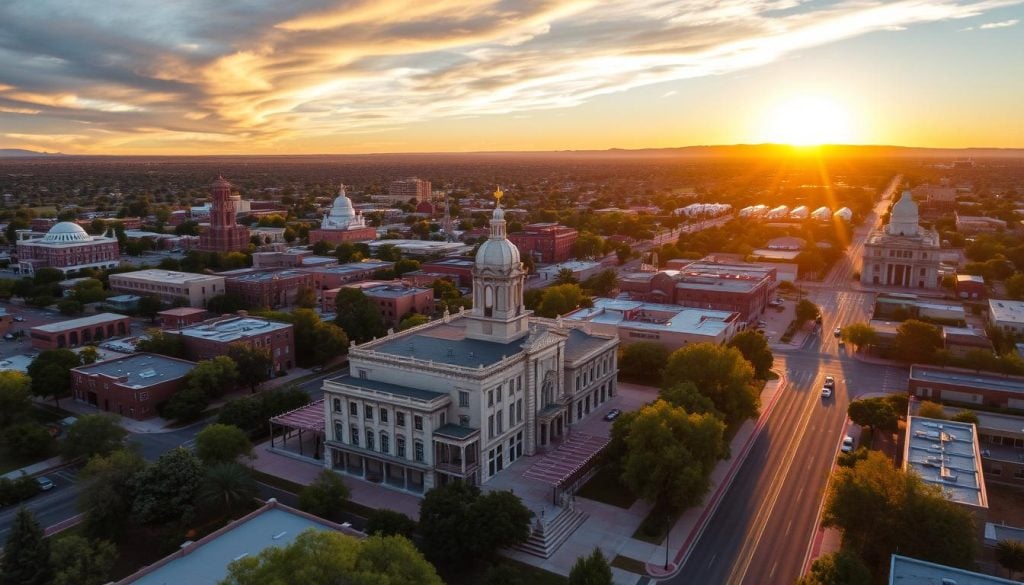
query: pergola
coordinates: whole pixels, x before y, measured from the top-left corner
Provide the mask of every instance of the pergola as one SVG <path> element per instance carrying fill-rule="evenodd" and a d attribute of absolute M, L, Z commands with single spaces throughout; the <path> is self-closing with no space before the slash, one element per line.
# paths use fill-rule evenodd
<path fill-rule="evenodd" d="M 324 400 L 320 399 L 307 405 L 271 418 L 269 422 L 271 437 L 271 448 L 275 448 L 275 427 L 283 428 L 281 448 L 286 448 L 288 439 L 292 431 L 297 431 L 298 439 L 299 454 L 303 456 L 303 432 L 314 432 L 314 449 L 313 458 L 321 459 L 321 448 L 323 444 L 325 428 L 325 421 Z"/>

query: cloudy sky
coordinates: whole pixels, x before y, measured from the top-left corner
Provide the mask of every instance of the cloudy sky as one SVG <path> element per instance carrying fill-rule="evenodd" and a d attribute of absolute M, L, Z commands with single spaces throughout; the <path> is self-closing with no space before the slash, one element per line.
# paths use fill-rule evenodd
<path fill-rule="evenodd" d="M 96 154 L 317 153 L 630 148 L 780 141 L 794 136 L 784 129 L 803 125 L 811 140 L 904 145 L 1024 147 L 1024 0 L 674 0 L 120 0 L 6 0 L 0 6 L 0 147 Z"/>

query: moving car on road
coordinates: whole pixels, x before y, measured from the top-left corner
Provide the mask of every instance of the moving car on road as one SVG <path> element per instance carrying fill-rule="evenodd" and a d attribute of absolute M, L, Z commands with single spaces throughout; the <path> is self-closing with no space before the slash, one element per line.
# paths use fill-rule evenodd
<path fill-rule="evenodd" d="M 613 421 L 621 414 L 621 410 L 617 409 L 613 409 L 604 416 L 604 420 L 609 421 Z"/>
<path fill-rule="evenodd" d="M 840 327 L 836 327 L 834 330 L 833 335 L 834 333 L 834 337 L 838 338 L 840 337 L 842 332 Z"/>
<path fill-rule="evenodd" d="M 836 388 L 835 387 L 835 380 L 833 376 L 829 375 L 827 375 L 826 377 L 825 375 L 824 387 L 832 389 Z"/>
<path fill-rule="evenodd" d="M 831 398 L 833 393 L 833 389 L 827 386 L 826 386 L 822 388 L 821 394 L 822 398 L 827 399 L 827 398 Z"/>
<path fill-rule="evenodd" d="M 44 476 L 36 477 L 36 481 L 42 491 L 47 491 L 55 487 L 54 482 L 48 478 Z"/>

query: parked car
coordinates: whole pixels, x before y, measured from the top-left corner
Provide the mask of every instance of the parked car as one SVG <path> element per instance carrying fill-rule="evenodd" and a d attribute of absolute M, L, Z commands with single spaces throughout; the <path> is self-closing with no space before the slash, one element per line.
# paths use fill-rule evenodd
<path fill-rule="evenodd" d="M 767 322 L 762 320 L 757 322 L 757 327 L 759 328 L 763 328 L 767 327 Z"/>
<path fill-rule="evenodd" d="M 621 410 L 617 409 L 611 409 L 604 417 L 604 421 L 614 421 L 617 417 L 621 415 Z"/>
<path fill-rule="evenodd" d="M 18 322 L 24 322 L 25 320 L 25 318 L 19 315 L 15 315 L 17 316 L 13 316 L 13 321 Z"/>
<path fill-rule="evenodd" d="M 16 339 L 18 337 L 12 333 L 9 332 L 3 335 L 4 339 L 8 341 L 12 341 Z"/>
<path fill-rule="evenodd" d="M 822 398 L 831 398 L 833 393 L 833 389 L 826 386 L 822 388 L 821 394 Z"/>
<path fill-rule="evenodd" d="M 54 482 L 48 478 L 44 476 L 36 477 L 36 481 L 42 491 L 47 491 L 55 487 Z"/>
<path fill-rule="evenodd" d="M 844 453 L 848 453 L 854 450 L 854 439 L 849 435 L 845 435 L 842 443 L 841 450 Z"/>

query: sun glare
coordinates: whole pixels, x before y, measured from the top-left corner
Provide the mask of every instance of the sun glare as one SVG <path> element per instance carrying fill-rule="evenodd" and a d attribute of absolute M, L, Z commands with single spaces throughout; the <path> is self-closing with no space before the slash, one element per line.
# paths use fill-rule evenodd
<path fill-rule="evenodd" d="M 763 134 L 763 141 L 803 146 L 850 143 L 854 141 L 854 133 L 849 114 L 842 106 L 832 100 L 815 96 L 798 96 L 780 103 L 767 113 Z"/>

